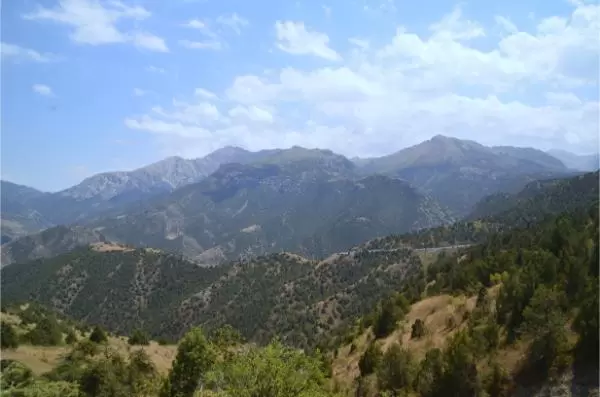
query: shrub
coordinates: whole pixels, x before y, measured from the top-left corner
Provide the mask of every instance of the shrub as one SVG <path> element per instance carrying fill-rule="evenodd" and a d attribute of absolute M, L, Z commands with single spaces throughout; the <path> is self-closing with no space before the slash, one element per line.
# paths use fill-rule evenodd
<path fill-rule="evenodd" d="M 61 330 L 56 320 L 52 317 L 42 317 L 34 328 L 27 333 L 25 337 L 32 345 L 52 346 L 61 345 L 63 336 Z"/>
<path fill-rule="evenodd" d="M 379 347 L 376 343 L 371 343 L 359 361 L 359 366 L 360 372 L 363 377 L 375 372 L 376 369 L 380 363 L 382 357 L 382 353 Z"/>
<path fill-rule="evenodd" d="M 107 336 L 104 330 L 99 326 L 95 326 L 92 332 L 89 337 L 89 340 L 96 343 L 103 343 L 107 341 Z"/>
<path fill-rule="evenodd" d="M 419 339 L 423 337 L 426 333 L 426 329 L 425 326 L 424 321 L 420 319 L 416 319 L 412 326 L 411 334 L 411 338 L 414 339 Z"/>
<path fill-rule="evenodd" d="M 128 343 L 131 345 L 149 345 L 149 336 L 144 332 L 142 330 L 136 329 L 136 331 L 135 329 L 130 337 L 129 336 Z"/>
<path fill-rule="evenodd" d="M 0 325 L 0 345 L 2 349 L 10 348 L 11 349 L 16 349 L 19 344 L 18 336 L 13 326 L 10 324 L 3 321 Z"/>

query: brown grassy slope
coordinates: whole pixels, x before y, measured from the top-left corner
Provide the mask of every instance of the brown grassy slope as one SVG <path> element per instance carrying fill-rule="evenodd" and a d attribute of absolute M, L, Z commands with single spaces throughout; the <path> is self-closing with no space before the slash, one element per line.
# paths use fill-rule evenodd
<path fill-rule="evenodd" d="M 59 364 L 63 356 L 67 354 L 72 347 L 68 345 L 56 346 L 38 346 L 23 344 L 16 349 L 10 349 L 0 350 L 0 358 L 16 360 L 31 368 L 34 373 L 38 375 L 49 371 Z M 126 358 L 131 351 L 140 349 L 144 350 L 156 366 L 159 372 L 165 374 L 170 369 L 176 354 L 177 345 L 160 345 L 153 341 L 147 346 L 132 346 L 127 343 L 127 338 L 110 336 L 108 340 L 108 346 L 118 352 Z M 14 314 L 0 313 L 0 319 L 14 325 L 18 334 L 23 334 L 32 327 L 31 325 L 26 328 L 22 326 L 20 318 Z M 78 334 L 78 338 L 84 338 L 89 336 Z"/>

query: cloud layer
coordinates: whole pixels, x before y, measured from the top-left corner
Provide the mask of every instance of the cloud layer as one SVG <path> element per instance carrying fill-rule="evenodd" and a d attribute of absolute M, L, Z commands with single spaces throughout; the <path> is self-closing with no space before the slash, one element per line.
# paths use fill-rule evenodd
<path fill-rule="evenodd" d="M 396 34 L 378 47 L 364 39 L 349 37 L 350 49 L 344 52 L 334 49 L 327 34 L 296 21 L 276 21 L 273 27 L 276 49 L 293 57 L 309 57 L 322 60 L 323 66 L 312 68 L 287 67 L 261 74 L 242 74 L 234 77 L 221 93 L 210 95 L 192 95 L 193 87 L 184 95 L 189 99 L 176 101 L 168 110 L 157 106 L 146 114 L 129 116 L 125 122 L 129 128 L 155 134 L 169 151 L 188 156 L 201 155 L 222 145 L 235 144 L 254 149 L 297 145 L 331 148 L 348 155 L 381 155 L 439 134 L 444 134 L 476 140 L 489 144 L 516 144 L 543 147 L 568 147 L 572 150 L 584 152 L 597 147 L 599 111 L 597 92 L 598 74 L 600 5 L 577 3 L 568 17 L 550 17 L 537 21 L 534 31 L 522 31 L 506 16 L 496 15 L 495 26 L 488 27 L 464 17 L 458 6 L 440 20 L 430 23 L 428 35 L 419 35 L 399 25 Z M 189 21 L 188 26 L 201 30 L 207 29 L 202 21 Z M 477 41 L 483 39 L 494 45 L 482 47 Z"/>

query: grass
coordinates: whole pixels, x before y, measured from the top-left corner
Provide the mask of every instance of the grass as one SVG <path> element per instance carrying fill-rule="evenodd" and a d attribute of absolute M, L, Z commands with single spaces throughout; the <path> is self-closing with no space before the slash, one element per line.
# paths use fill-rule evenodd
<path fill-rule="evenodd" d="M 22 344 L 16 349 L 6 349 L 0 351 L 0 357 L 3 359 L 10 359 L 18 361 L 31 368 L 35 374 L 40 375 L 53 369 L 71 349 L 71 346 L 66 344 L 59 346 L 37 346 Z M 140 349 L 144 350 L 149 357 L 156 366 L 158 371 L 162 374 L 166 374 L 170 369 L 176 354 L 177 345 L 160 345 L 156 342 L 152 341 L 148 346 L 132 346 L 128 344 L 126 337 L 118 337 L 110 336 L 108 339 L 108 346 L 114 349 L 126 358 L 130 352 Z M 33 325 L 26 327 L 23 326 L 19 317 L 13 314 L 1 313 L 0 319 L 13 325 L 18 334 L 22 335 L 28 331 Z M 89 336 L 77 334 L 80 339 Z"/>

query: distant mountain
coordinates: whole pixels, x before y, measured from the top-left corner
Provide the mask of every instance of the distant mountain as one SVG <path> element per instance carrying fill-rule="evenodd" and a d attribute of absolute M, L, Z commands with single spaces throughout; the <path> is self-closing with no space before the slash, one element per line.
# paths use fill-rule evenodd
<path fill-rule="evenodd" d="M 41 302 L 75 319 L 102 325 L 119 334 L 130 334 L 133 329 L 142 328 L 156 336 L 179 337 L 193 325 L 200 325 L 209 330 L 224 324 L 232 325 L 251 341 L 267 342 L 277 334 L 285 343 L 299 347 L 314 346 L 320 336 L 351 322 L 358 316 L 366 314 L 382 298 L 397 290 L 408 277 L 418 273 L 421 266 L 419 258 L 409 249 L 390 252 L 361 252 L 337 255 L 320 262 L 287 253 L 270 254 L 247 261 L 206 268 L 176 256 L 144 249 L 103 252 L 90 248 L 82 248 L 56 257 L 3 268 L 0 276 L 3 306 L 25 301 Z"/>
<path fill-rule="evenodd" d="M 327 188 L 338 189 L 333 183 L 341 184 L 345 197 L 353 197 L 351 185 L 358 186 L 359 180 L 376 174 L 402 179 L 418 189 L 423 197 L 430 197 L 458 217 L 467 215 L 481 198 L 499 192 L 517 192 L 530 181 L 568 175 L 569 171 L 558 159 L 535 149 L 507 147 L 486 147 L 475 142 L 441 136 L 384 157 L 351 161 L 330 151 L 297 147 L 250 152 L 237 147 L 225 147 L 199 159 L 170 158 L 133 171 L 103 173 L 88 178 L 79 184 L 58 193 L 43 193 L 30 188 L 2 182 L 2 243 L 57 225 L 72 224 L 92 224 L 109 228 L 111 233 L 137 244 L 156 244 L 185 252 L 196 258 L 201 252 L 221 259 L 245 249 L 255 252 L 270 252 L 283 248 L 305 252 L 329 252 L 342 246 L 318 238 L 323 228 L 334 226 L 316 222 L 313 229 L 298 233 L 296 224 L 276 225 L 292 215 L 284 212 L 310 200 L 318 202 L 313 196 L 317 185 L 326 184 Z M 203 228 L 204 239 L 197 236 L 200 231 L 180 233 L 182 219 L 194 216 L 184 208 L 195 206 L 189 203 L 176 215 L 168 215 L 160 222 L 153 220 L 151 224 L 163 231 L 148 236 L 148 226 L 123 225 L 123 231 L 113 230 L 123 222 L 103 222 L 99 218 L 138 219 L 140 209 L 161 205 L 189 193 L 186 187 L 202 182 L 214 172 L 216 176 L 197 188 L 205 199 L 213 194 L 226 195 L 228 189 L 241 193 L 230 201 L 241 208 L 245 202 L 242 197 L 249 193 L 249 206 L 256 200 L 256 214 L 244 221 L 257 221 L 233 231 L 223 225 L 214 237 L 214 226 Z M 391 230 L 391 221 L 365 223 L 363 219 L 370 219 L 368 211 L 362 211 L 360 230 L 370 229 L 370 233 L 351 231 L 352 235 L 368 238 L 381 231 L 406 231 L 412 228 L 405 219 Z M 212 222 L 229 224 L 228 218 L 232 218 L 228 204 L 220 203 L 215 206 L 215 215 L 209 209 L 213 204 L 201 200 L 198 208 Z M 283 238 L 290 243 L 280 246 L 272 237 L 261 237 L 256 228 L 259 223 L 276 235 L 281 228 L 294 236 Z M 284 193 L 270 193 L 263 203 L 274 206 L 273 216 L 264 214 L 270 212 L 258 204 L 262 197 L 253 197 L 271 183 Z M 185 220 L 185 228 L 203 227 L 195 220 Z M 246 180 L 236 180 L 236 166 L 252 166 L 239 171 Z M 238 241 L 239 231 L 248 227 L 256 232 L 244 232 L 243 243 Z M 382 180 L 372 179 L 368 183 L 380 182 L 380 194 L 387 194 Z M 335 213 L 345 204 L 335 203 L 329 210 Z M 449 218 L 444 214 L 438 218 L 430 216 L 433 223 Z M 305 208 L 309 220 L 311 214 L 318 212 Z M 376 200 L 368 198 L 356 207 Z M 256 191 L 243 184 L 262 187 Z M 328 211 L 325 218 L 331 221 L 332 213 Z M 324 243 L 323 250 L 313 247 Z M 228 164 L 238 164 L 231 167 L 219 168 Z M 418 221 L 416 225 L 432 225 Z M 347 221 L 334 220 L 340 225 Z M 260 176 L 264 172 L 276 174 Z M 305 218 L 295 218 L 301 223 Z"/>
<path fill-rule="evenodd" d="M 357 164 L 361 173 L 366 174 L 379 173 L 405 179 L 452 210 L 458 215 L 466 215 L 481 198 L 497 192 L 515 192 L 531 181 L 547 177 L 566 175 L 569 171 L 559 160 L 539 150 L 528 148 L 502 147 L 487 147 L 475 142 L 438 135 L 429 140 L 387 156 L 362 161 Z"/>
<path fill-rule="evenodd" d="M 86 179 L 79 184 L 58 193 L 62 196 L 69 197 L 79 200 L 87 200 L 95 198 L 107 200 L 120 196 L 127 196 L 129 200 L 133 200 L 138 196 L 171 191 L 177 188 L 200 180 L 216 170 L 222 164 L 232 162 L 246 162 L 255 157 L 253 153 L 237 147 L 224 147 L 202 158 L 189 160 L 178 157 L 170 157 L 163 160 L 129 172 L 111 172 L 98 174 Z"/>
<path fill-rule="evenodd" d="M 55 193 L 44 193 L 28 187 L 2 181 L 2 243 L 7 242 L 17 237 L 36 232 L 55 225 L 78 222 L 87 218 L 109 213 L 110 211 L 138 201 L 169 193 L 182 186 L 199 181 L 214 171 L 222 164 L 233 162 L 244 163 L 260 159 L 264 153 L 260 152 L 255 153 L 234 147 L 224 147 L 202 158 L 189 160 L 178 157 L 171 157 L 139 169 L 127 172 L 109 172 L 95 175 L 68 189 Z"/>
<path fill-rule="evenodd" d="M 548 151 L 548 153 L 563 162 L 565 165 L 567 167 L 574 170 L 585 171 L 597 171 L 600 167 L 600 161 L 599 154 L 582 155 L 578 155 L 562 150 L 557 149 L 553 149 Z"/>
<path fill-rule="evenodd" d="M 70 227 L 61 225 L 47 229 L 37 233 L 21 237 L 5 244 L 1 246 L 1 255 L 0 266 L 5 266 L 14 263 L 21 263 L 40 258 L 49 258 L 72 250 L 81 246 L 85 246 L 96 243 L 103 243 L 109 241 L 100 233 L 93 230 L 78 226 L 72 226 Z"/>
<path fill-rule="evenodd" d="M 1 222 L 1 242 L 4 243 L 12 240 L 18 237 L 37 232 L 52 225 L 52 223 L 36 210 L 34 203 L 38 200 L 48 196 L 48 194 L 26 186 L 16 184 L 6 181 L 0 181 L 0 190 L 1 204 L 0 208 Z"/>
<path fill-rule="evenodd" d="M 530 183 L 522 190 L 516 194 L 510 194 L 500 193 L 489 196 L 479 202 L 467 219 L 486 219 L 513 225 L 526 225 L 538 222 L 549 216 L 556 215 L 560 213 L 572 211 L 579 208 L 587 208 L 598 203 L 600 191 L 599 186 L 599 172 L 594 172 L 568 178 L 541 180 Z"/>
<path fill-rule="evenodd" d="M 367 239 L 382 235 L 419 229 L 453 221 L 444 208 L 403 181 L 383 176 L 372 176 L 356 180 L 354 166 L 349 160 L 332 152 L 294 148 L 287 150 L 274 152 L 259 163 L 250 165 L 230 164 L 222 166 L 209 177 L 197 184 L 189 185 L 136 211 L 92 222 L 90 226 L 99 230 L 110 239 L 138 246 L 149 246 L 182 253 L 203 263 L 212 264 L 243 256 L 259 255 L 272 252 L 287 251 L 318 257 L 346 249 Z"/>

